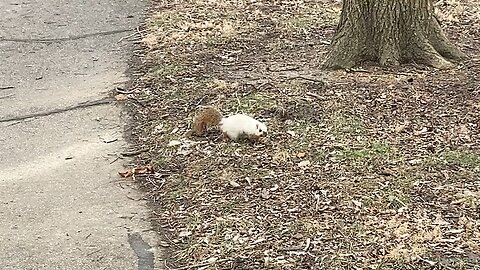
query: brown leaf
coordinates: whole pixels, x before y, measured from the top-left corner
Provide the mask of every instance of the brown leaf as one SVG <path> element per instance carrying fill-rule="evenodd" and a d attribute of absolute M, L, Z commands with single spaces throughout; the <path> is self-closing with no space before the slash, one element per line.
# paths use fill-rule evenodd
<path fill-rule="evenodd" d="M 380 172 L 381 175 L 390 176 L 395 175 L 395 172 L 393 170 L 386 168 L 384 169 Z"/>
<path fill-rule="evenodd" d="M 130 177 L 134 175 L 145 174 L 154 172 L 153 167 L 154 166 L 149 165 L 146 165 L 142 166 L 138 166 L 134 168 L 123 172 L 119 172 L 119 175 L 125 178 Z"/>
<path fill-rule="evenodd" d="M 125 178 L 127 178 L 133 175 L 133 174 L 132 170 L 126 170 L 128 171 L 120 172 L 119 171 L 119 175 Z"/>
<path fill-rule="evenodd" d="M 152 173 L 154 172 L 153 168 L 154 167 L 150 165 L 147 165 L 143 166 L 139 166 L 135 168 L 134 169 L 134 173 L 137 174 L 141 174 Z"/>

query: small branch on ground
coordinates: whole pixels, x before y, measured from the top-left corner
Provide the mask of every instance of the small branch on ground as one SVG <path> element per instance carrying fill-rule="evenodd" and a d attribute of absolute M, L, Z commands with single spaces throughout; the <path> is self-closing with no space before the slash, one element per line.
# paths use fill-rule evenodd
<path fill-rule="evenodd" d="M 8 94 L 10 95 L 1 96 L 0 99 L 4 99 L 9 98 L 14 96 L 14 94 Z"/>
<path fill-rule="evenodd" d="M 197 264 L 185 266 L 183 267 L 171 269 L 172 270 L 184 270 L 188 269 L 197 268 L 210 265 L 221 262 L 224 262 L 232 259 L 228 258 L 226 259 L 217 260 L 213 262 L 205 262 Z"/>
<path fill-rule="evenodd" d="M 129 157 L 138 155 L 149 150 L 148 148 L 145 148 L 137 150 L 133 151 L 130 151 L 121 153 L 122 156 Z"/>
<path fill-rule="evenodd" d="M 58 109 L 54 109 L 49 111 L 36 113 L 33 113 L 20 116 L 12 117 L 8 117 L 2 118 L 0 119 L 0 123 L 6 122 L 17 121 L 23 120 L 36 117 L 41 117 L 64 112 L 78 109 L 91 107 L 94 106 L 107 104 L 112 102 L 113 100 L 109 98 L 103 98 L 103 99 L 88 101 L 80 103 L 76 105 L 70 106 L 64 108 Z"/>

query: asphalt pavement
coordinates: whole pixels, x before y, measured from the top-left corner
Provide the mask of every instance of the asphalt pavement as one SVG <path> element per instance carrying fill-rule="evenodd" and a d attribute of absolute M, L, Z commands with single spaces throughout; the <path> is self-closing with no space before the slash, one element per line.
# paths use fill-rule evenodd
<path fill-rule="evenodd" d="M 148 208 L 138 192 L 130 187 L 130 182 L 118 178 L 117 174 L 127 160 L 117 158 L 128 145 L 124 139 L 125 115 L 121 107 L 106 99 L 115 86 L 121 86 L 129 80 L 125 73 L 131 53 L 131 45 L 125 37 L 130 36 L 141 21 L 147 2 L 136 0 L 1 0 L 0 5 L 0 239 L 0 269 L 138 269 L 142 270 L 161 269 L 160 252 L 156 247 L 157 238 L 150 225 Z"/>

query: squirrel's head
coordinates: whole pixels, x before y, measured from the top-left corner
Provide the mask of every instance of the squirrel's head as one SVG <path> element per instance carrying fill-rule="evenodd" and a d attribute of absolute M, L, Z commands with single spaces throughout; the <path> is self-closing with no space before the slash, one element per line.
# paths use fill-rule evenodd
<path fill-rule="evenodd" d="M 256 133 L 255 135 L 259 136 L 263 136 L 267 133 L 267 129 L 266 125 L 260 122 L 259 121 L 256 125 Z"/>

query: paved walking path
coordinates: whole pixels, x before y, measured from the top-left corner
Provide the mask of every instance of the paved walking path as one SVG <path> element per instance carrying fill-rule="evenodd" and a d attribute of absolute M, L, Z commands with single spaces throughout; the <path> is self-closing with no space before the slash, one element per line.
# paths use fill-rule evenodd
<path fill-rule="evenodd" d="M 158 270 L 161 264 L 155 250 L 147 246 L 155 246 L 155 234 L 149 229 L 148 212 L 144 202 L 130 199 L 140 197 L 133 189 L 119 187 L 117 173 L 122 167 L 122 161 L 115 159 L 126 145 L 123 139 L 124 123 L 120 108 L 104 100 L 115 86 L 128 80 L 124 75 L 129 57 L 128 42 L 118 40 L 131 34 L 140 21 L 146 2 L 138 0 L 115 0 L 105 1 L 83 0 L 1 0 L 0 5 L 0 236 L 0 264 L 2 269 L 74 269 L 130 269 L 151 270 L 154 260 Z"/>

